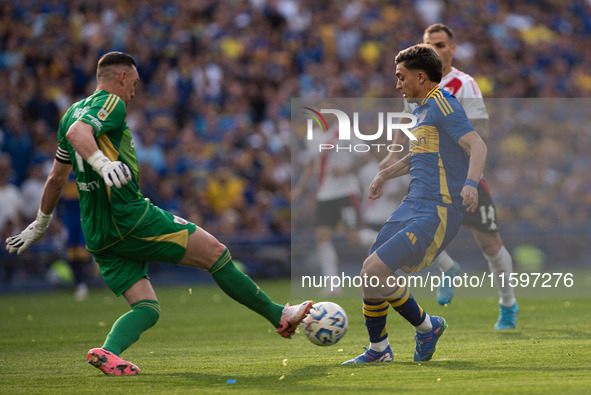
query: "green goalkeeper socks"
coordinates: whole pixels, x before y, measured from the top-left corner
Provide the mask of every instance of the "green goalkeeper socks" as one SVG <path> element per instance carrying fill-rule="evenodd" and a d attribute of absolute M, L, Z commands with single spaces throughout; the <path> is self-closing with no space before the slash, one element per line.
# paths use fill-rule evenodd
<path fill-rule="evenodd" d="M 258 286 L 251 278 L 243 273 L 235 267 L 228 249 L 227 248 L 220 257 L 209 270 L 210 273 L 220 288 L 230 297 L 266 318 L 276 328 L 279 324 L 284 306 L 274 303 Z"/>
<path fill-rule="evenodd" d="M 142 300 L 135 303 L 131 306 L 131 310 L 123 315 L 113 324 L 112 328 L 105 341 L 103 348 L 117 355 L 118 355 L 137 341 L 142 333 L 154 325 L 158 321 L 160 313 L 160 306 L 157 300 Z"/>
<path fill-rule="evenodd" d="M 227 249 L 209 270 L 218 285 L 224 292 L 235 300 L 263 316 L 276 327 L 278 326 L 282 315 L 283 306 L 275 303 L 253 282 L 251 278 L 239 271 L 233 264 L 229 251 Z M 158 321 L 160 313 L 160 307 L 158 302 L 154 300 L 142 300 L 131 305 L 131 310 L 120 317 L 114 324 L 102 347 L 107 350 L 117 355 L 121 353 L 137 341 L 142 333 L 151 327 Z"/>

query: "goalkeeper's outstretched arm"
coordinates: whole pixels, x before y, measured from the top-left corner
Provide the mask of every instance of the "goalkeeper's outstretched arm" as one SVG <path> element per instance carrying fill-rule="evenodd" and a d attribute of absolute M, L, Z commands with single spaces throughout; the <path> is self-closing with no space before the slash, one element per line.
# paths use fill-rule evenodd
<path fill-rule="evenodd" d="M 40 209 L 43 213 L 52 214 L 58 203 L 64 186 L 67 180 L 72 167 L 71 165 L 62 163 L 54 159 L 53 165 L 44 187 L 41 199 Z"/>
<path fill-rule="evenodd" d="M 45 184 L 41 199 L 41 203 L 35 220 L 20 233 L 6 239 L 6 248 L 9 253 L 17 252 L 19 255 L 31 246 L 31 245 L 42 237 L 46 231 L 52 218 L 52 214 L 59 200 L 63 188 L 68 178 L 69 173 L 71 169 L 71 165 L 62 163 L 54 159 L 52 168 Z"/>

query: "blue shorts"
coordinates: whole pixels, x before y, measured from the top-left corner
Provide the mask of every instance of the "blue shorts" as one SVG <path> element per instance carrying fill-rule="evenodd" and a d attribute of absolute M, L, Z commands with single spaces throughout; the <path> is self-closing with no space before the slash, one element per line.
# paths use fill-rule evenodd
<path fill-rule="evenodd" d="M 68 231 L 68 248 L 72 248 L 81 246 L 82 247 L 86 246 L 84 235 L 82 231 L 80 215 L 80 210 L 77 202 L 76 209 L 69 208 L 67 212 L 63 215 L 63 222 L 66 227 Z"/>
<path fill-rule="evenodd" d="M 391 216 L 381 229 L 374 244 L 371 248 L 370 253 L 376 252 L 380 259 L 389 267 L 394 270 L 400 269 L 407 274 L 417 272 L 429 266 L 435 257 L 439 255 L 455 237 L 462 223 L 463 211 L 447 206 L 421 200 L 413 200 L 405 199 L 399 207 Z"/>

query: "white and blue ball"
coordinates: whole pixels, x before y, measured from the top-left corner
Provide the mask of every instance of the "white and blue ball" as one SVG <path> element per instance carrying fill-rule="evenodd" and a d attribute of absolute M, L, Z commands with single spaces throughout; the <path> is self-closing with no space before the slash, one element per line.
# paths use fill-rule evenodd
<path fill-rule="evenodd" d="M 343 308 L 337 304 L 332 302 L 319 302 L 313 305 L 309 315 L 303 321 L 303 329 L 306 336 L 312 343 L 321 346 L 329 346 L 338 343 L 345 334 L 348 326 L 348 318 Z"/>

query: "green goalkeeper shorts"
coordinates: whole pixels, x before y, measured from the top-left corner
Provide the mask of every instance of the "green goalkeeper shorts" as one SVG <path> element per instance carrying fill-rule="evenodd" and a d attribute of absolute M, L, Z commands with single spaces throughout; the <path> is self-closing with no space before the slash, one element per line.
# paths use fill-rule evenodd
<path fill-rule="evenodd" d="M 120 242 L 102 251 L 92 254 L 98 264 L 101 275 L 108 286 L 118 297 L 140 279 L 147 276 L 148 261 L 178 264 L 184 256 L 190 234 L 196 230 L 196 225 L 157 207 L 150 203 L 147 213 L 137 227 Z"/>

